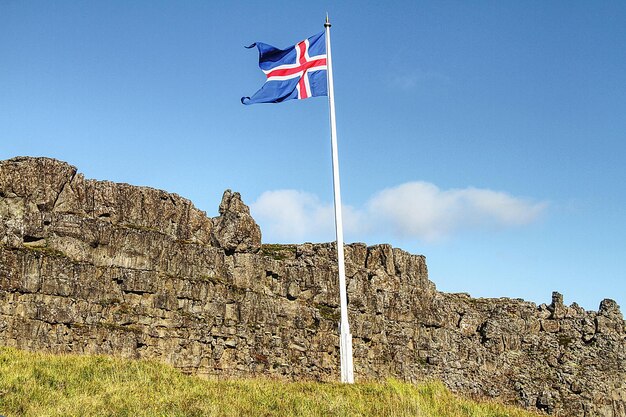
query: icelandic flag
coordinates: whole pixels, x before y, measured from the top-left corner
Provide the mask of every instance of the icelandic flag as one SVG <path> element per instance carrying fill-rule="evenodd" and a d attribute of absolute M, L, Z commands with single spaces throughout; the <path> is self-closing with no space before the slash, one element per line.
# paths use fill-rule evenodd
<path fill-rule="evenodd" d="M 267 78 L 263 87 L 251 97 L 242 97 L 241 102 L 246 105 L 258 103 L 277 103 L 292 99 L 303 99 L 316 96 L 327 96 L 327 69 L 326 56 L 325 33 L 321 32 L 302 41 L 291 47 L 281 50 L 270 45 L 258 42 L 246 47 L 251 48 L 256 46 L 259 51 L 259 66 Z"/>

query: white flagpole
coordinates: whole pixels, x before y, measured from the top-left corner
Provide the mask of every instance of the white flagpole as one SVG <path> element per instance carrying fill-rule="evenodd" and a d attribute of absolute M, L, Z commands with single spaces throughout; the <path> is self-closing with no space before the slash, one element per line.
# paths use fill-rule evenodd
<path fill-rule="evenodd" d="M 347 298 L 345 272 L 342 218 L 340 188 L 335 115 L 334 94 L 332 68 L 330 33 L 330 29 L 331 25 L 327 14 L 325 24 L 327 64 L 327 75 L 330 121 L 333 175 L 334 197 L 335 217 L 337 252 L 339 276 L 340 304 L 341 319 L 340 324 L 340 346 L 341 368 L 341 383 L 354 383 L 352 345 L 352 336 L 349 329 L 347 309 Z"/>

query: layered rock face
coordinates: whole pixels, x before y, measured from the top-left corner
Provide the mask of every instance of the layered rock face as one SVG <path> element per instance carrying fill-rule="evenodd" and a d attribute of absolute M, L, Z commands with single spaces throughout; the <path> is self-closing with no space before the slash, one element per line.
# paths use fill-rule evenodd
<path fill-rule="evenodd" d="M 338 293 L 335 247 L 331 244 L 261 245 L 261 232 L 238 194 L 226 191 L 217 218 L 209 218 L 184 198 L 158 190 L 86 179 L 67 163 L 45 158 L 18 158 L 0 162 L 0 345 L 54 352 L 111 354 L 134 358 L 155 358 L 193 374 L 213 376 L 264 376 L 335 381 L 339 379 Z M 562 416 L 626 416 L 626 327 L 617 303 L 605 299 L 597 312 L 587 312 L 575 304 L 566 307 L 560 294 L 554 293 L 550 305 L 540 305 L 516 299 L 474 299 L 467 295 L 440 293 L 428 278 L 425 258 L 386 246 L 346 245 L 349 316 L 353 335 L 355 374 L 357 381 L 394 377 L 414 381 L 437 377 L 458 393 L 489 397 Z"/>

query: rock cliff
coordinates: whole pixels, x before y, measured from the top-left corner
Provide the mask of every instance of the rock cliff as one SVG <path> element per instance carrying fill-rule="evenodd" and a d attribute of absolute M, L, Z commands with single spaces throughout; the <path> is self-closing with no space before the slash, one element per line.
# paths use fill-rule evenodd
<path fill-rule="evenodd" d="M 17 158 L 0 162 L 0 345 L 54 352 L 111 354 L 134 358 L 156 358 L 190 373 L 212 376 L 265 376 L 302 379 L 339 380 L 338 295 L 334 244 L 262 245 L 260 231 L 238 193 L 226 191 L 217 217 L 209 218 L 184 198 L 155 189 L 86 179 L 65 162 L 44 158 Z M 604 300 L 597 312 L 586 311 L 575 304 L 564 306 L 561 294 L 553 293 L 551 303 L 539 305 L 518 299 L 474 299 L 467 295 L 439 293 L 428 277 L 425 258 L 385 245 L 346 245 L 349 314 L 353 334 L 355 377 L 359 381 L 393 377 L 414 381 L 431 378 L 442 379 L 452 390 L 467 395 L 486 396 L 556 415 L 626 417 L 626 327 L 619 308 L 613 300 Z"/>

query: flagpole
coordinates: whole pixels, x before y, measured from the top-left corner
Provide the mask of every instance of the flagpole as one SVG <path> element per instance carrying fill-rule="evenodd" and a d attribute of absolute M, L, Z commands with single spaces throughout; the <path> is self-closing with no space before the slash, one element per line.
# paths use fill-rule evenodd
<path fill-rule="evenodd" d="M 347 299 L 345 269 L 341 202 L 337 145 L 333 80 L 331 51 L 330 32 L 331 25 L 327 14 L 325 24 L 327 62 L 327 76 L 330 120 L 333 176 L 334 199 L 337 253 L 339 276 L 340 304 L 340 347 L 341 369 L 341 383 L 354 383 L 353 369 L 352 338 L 349 327 L 347 309 Z"/>

